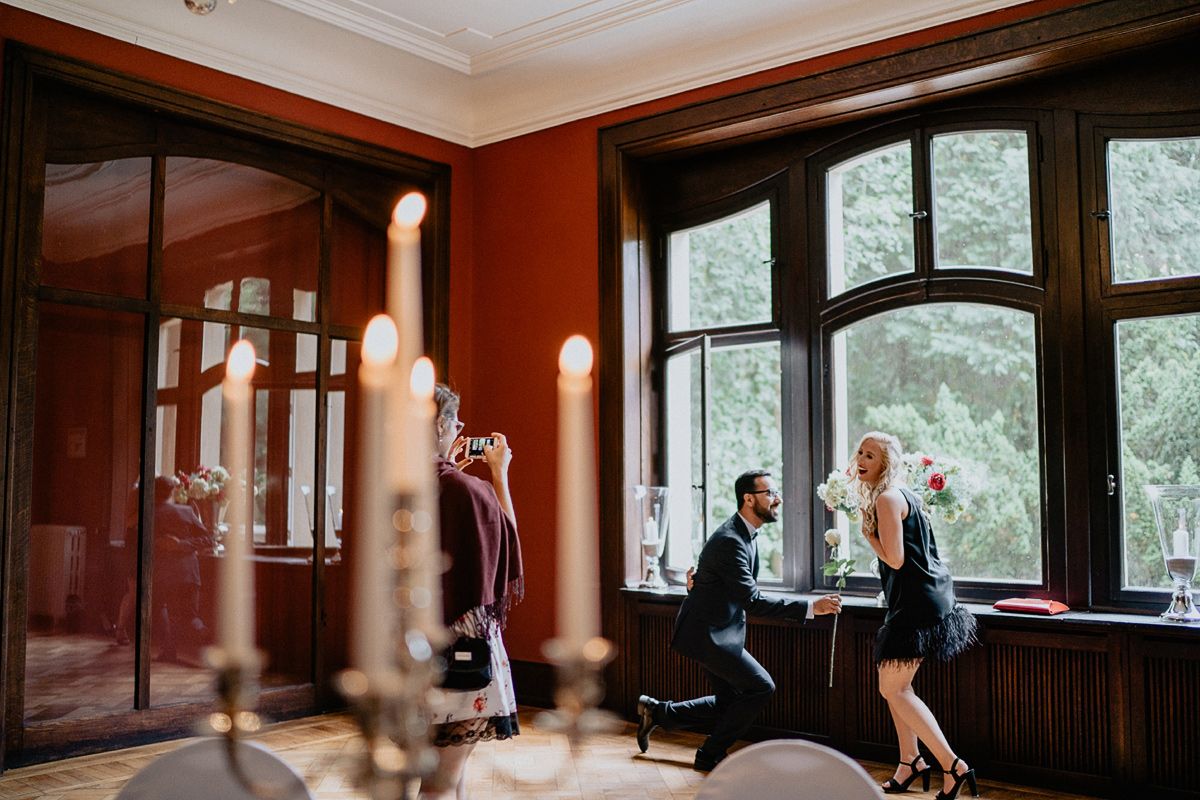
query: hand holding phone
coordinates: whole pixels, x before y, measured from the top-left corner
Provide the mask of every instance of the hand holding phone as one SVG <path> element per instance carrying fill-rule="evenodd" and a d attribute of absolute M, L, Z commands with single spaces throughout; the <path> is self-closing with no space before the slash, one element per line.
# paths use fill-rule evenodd
<path fill-rule="evenodd" d="M 485 447 L 494 447 L 496 443 L 495 437 L 491 436 L 485 437 L 472 437 L 468 439 L 466 455 L 471 458 L 482 458 L 485 454 Z"/>

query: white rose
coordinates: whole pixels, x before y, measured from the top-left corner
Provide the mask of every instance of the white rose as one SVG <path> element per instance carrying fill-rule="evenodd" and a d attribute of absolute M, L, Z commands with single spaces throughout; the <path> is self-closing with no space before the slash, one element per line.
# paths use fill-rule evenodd
<path fill-rule="evenodd" d="M 836 529 L 828 529 L 824 534 L 824 538 L 827 545 L 832 548 L 836 548 L 840 546 L 841 542 L 841 533 Z"/>

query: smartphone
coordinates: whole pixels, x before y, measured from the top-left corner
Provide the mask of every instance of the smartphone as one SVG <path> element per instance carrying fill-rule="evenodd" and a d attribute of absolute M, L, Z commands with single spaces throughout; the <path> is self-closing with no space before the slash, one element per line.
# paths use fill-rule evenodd
<path fill-rule="evenodd" d="M 495 437 L 487 436 L 489 437 L 473 437 L 469 438 L 467 448 L 467 456 L 473 458 L 480 458 L 484 456 L 484 448 L 487 446 L 495 446 Z"/>

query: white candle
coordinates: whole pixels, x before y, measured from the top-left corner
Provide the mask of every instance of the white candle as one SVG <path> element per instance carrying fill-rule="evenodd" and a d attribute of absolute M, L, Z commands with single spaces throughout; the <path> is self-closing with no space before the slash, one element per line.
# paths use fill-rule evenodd
<path fill-rule="evenodd" d="M 587 338 L 578 335 L 570 337 L 564 344 L 559 358 L 558 397 L 559 434 L 558 439 L 558 576 L 557 589 L 558 635 L 568 654 L 577 654 L 586 642 L 600 633 L 598 549 L 595 484 L 594 435 L 592 420 L 592 350 Z"/>
<path fill-rule="evenodd" d="M 388 315 L 377 315 L 369 323 L 364 334 L 359 378 L 361 395 L 359 472 L 358 481 L 359 520 L 356 531 L 353 660 L 352 665 L 363 672 L 373 681 L 391 669 L 394 653 L 392 623 L 395 617 L 392 595 L 392 571 L 388 552 L 393 539 L 391 532 L 392 497 L 390 489 L 382 478 L 388 443 L 382 435 L 387 405 L 387 395 L 397 348 L 396 326 Z"/>
<path fill-rule="evenodd" d="M 1189 556 L 1189 535 L 1186 526 L 1186 509 L 1179 509 L 1178 524 L 1176 529 L 1173 533 L 1173 555 L 1177 557 Z"/>
<path fill-rule="evenodd" d="M 409 384 L 411 393 L 406 434 L 406 446 L 415 464 L 425 466 L 414 473 L 413 504 L 412 542 L 415 559 L 411 596 L 412 610 L 412 626 L 430 636 L 436 636 L 442 626 L 441 583 L 441 552 L 438 522 L 437 488 L 433 465 L 436 407 L 434 400 L 435 372 L 431 359 L 421 356 L 413 365 Z"/>
<path fill-rule="evenodd" d="M 419 471 L 430 467 L 410 452 L 404 437 L 409 420 L 410 379 L 412 367 L 423 351 L 420 233 L 419 226 L 426 209 L 426 199 L 421 193 L 413 192 L 402 197 L 395 207 L 388 232 L 387 312 L 395 322 L 397 330 L 397 356 L 393 369 L 393 393 L 389 415 L 389 439 L 395 443 L 395 449 L 390 458 L 390 482 L 397 491 L 411 492 L 419 479 Z"/>
<path fill-rule="evenodd" d="M 250 458 L 253 425 L 252 418 L 253 392 L 251 381 L 255 366 L 255 351 L 250 341 L 240 340 L 231 348 L 226 365 L 226 375 L 222 385 L 224 407 L 227 463 L 230 476 L 228 484 L 230 526 L 225 540 L 225 550 L 221 565 L 218 628 L 220 646 L 232 662 L 244 664 L 254 656 L 254 623 L 256 611 L 254 599 L 252 566 L 249 561 L 250 541 L 253 534 L 253 465 Z"/>
<path fill-rule="evenodd" d="M 644 524 L 644 532 L 643 541 L 647 543 L 657 543 L 659 537 L 659 533 L 657 520 L 653 517 L 647 517 Z"/>

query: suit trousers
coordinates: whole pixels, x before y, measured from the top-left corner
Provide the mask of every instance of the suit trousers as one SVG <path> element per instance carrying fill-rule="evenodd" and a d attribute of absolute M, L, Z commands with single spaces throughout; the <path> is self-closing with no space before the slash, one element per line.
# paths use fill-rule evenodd
<path fill-rule="evenodd" d="M 659 707 L 662 717 L 658 722 L 666 728 L 711 728 L 710 734 L 700 749 L 707 755 L 715 759 L 723 758 L 729 747 L 750 728 L 775 691 L 775 684 L 769 673 L 744 649 L 737 653 L 732 653 L 712 647 L 701 662 L 713 692 L 711 695 L 684 701 L 662 703 Z"/>

